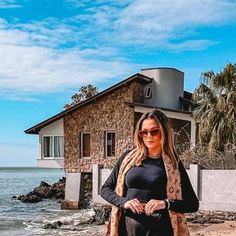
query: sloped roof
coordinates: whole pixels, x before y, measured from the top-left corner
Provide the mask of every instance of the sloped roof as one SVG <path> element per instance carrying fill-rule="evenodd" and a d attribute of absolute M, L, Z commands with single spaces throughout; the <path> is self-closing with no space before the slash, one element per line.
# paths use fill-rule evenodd
<path fill-rule="evenodd" d="M 46 126 L 58 120 L 82 107 L 102 97 L 107 95 L 124 86 L 126 86 L 135 80 L 136 81 L 145 85 L 146 84 L 150 83 L 153 79 L 141 74 L 137 73 L 120 82 L 109 88 L 95 95 L 90 98 L 79 103 L 55 115 L 43 121 L 24 131 L 25 133 L 30 134 L 38 134 L 41 129 Z"/>

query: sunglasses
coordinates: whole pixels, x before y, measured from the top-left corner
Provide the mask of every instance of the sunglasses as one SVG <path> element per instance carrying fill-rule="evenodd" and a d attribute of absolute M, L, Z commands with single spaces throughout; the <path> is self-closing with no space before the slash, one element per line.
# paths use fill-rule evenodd
<path fill-rule="evenodd" d="M 138 132 L 139 136 L 143 138 L 146 138 L 148 135 L 149 132 L 151 136 L 157 136 L 160 132 L 160 128 L 154 128 L 156 129 L 147 130 L 143 130 Z"/>

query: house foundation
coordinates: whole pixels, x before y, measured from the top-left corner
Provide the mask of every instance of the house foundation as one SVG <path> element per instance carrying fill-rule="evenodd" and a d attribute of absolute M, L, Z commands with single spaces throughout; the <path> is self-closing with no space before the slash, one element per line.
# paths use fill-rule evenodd
<path fill-rule="evenodd" d="M 61 208 L 64 209 L 79 209 L 79 202 L 83 201 L 82 200 L 83 194 L 83 186 L 82 173 L 67 173 L 66 176 L 65 194 L 65 198 L 61 203 Z"/>
<path fill-rule="evenodd" d="M 92 173 L 67 173 L 66 176 L 65 197 L 65 198 L 61 203 L 61 209 L 79 209 L 88 207 L 92 198 Z"/>

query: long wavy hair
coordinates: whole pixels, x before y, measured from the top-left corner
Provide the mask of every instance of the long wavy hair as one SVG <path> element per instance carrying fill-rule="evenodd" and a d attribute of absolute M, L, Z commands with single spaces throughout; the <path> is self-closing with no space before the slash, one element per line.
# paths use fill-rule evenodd
<path fill-rule="evenodd" d="M 137 124 L 134 136 L 135 147 L 134 151 L 132 155 L 136 159 L 135 164 L 137 165 L 141 165 L 142 160 L 146 159 L 148 156 L 148 152 L 147 148 L 144 143 L 142 137 L 140 137 L 139 132 L 142 128 L 142 124 L 144 120 L 149 119 L 154 119 L 159 124 L 161 131 L 161 138 L 162 154 L 165 154 L 169 156 L 175 169 L 176 167 L 177 169 L 179 159 L 176 153 L 173 142 L 173 138 L 172 133 L 167 116 L 161 111 L 157 109 L 152 109 L 152 110 L 142 115 Z"/>

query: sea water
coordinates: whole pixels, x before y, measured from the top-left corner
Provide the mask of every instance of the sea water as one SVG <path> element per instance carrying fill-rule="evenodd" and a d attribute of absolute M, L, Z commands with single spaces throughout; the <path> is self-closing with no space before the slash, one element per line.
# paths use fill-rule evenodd
<path fill-rule="evenodd" d="M 94 213 L 93 210 L 61 210 L 59 200 L 46 200 L 36 203 L 24 203 L 11 197 L 15 196 L 24 195 L 31 191 L 43 181 L 52 184 L 56 182 L 65 175 L 63 169 L 32 168 L 0 168 L 0 236 L 26 236 L 43 235 L 47 236 L 69 235 L 85 235 L 93 233 L 88 225 L 83 223 L 90 219 Z M 45 224 L 57 222 L 55 221 L 60 221 L 64 224 L 58 229 L 44 229 Z"/>

